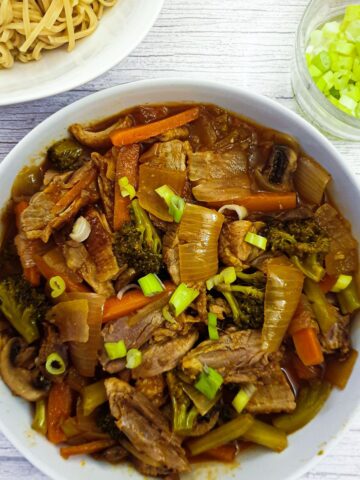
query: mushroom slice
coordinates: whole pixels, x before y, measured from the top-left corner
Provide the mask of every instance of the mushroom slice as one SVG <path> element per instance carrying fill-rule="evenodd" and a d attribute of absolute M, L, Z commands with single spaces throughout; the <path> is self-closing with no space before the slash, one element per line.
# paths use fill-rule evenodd
<path fill-rule="evenodd" d="M 14 337 L 7 342 L 1 352 L 0 359 L 0 371 L 3 381 L 9 388 L 13 394 L 21 397 L 31 402 L 34 402 L 44 397 L 47 392 L 46 388 L 42 388 L 37 385 L 36 384 L 38 370 L 27 370 L 27 369 L 15 366 L 15 361 L 17 356 L 26 345 L 24 341 L 18 337 Z"/>
<path fill-rule="evenodd" d="M 96 149 L 101 148 L 110 148 L 112 145 L 110 138 L 111 132 L 116 129 L 127 128 L 132 127 L 132 121 L 130 117 L 126 116 L 125 118 L 121 118 L 111 125 L 103 130 L 96 130 L 96 125 L 92 124 L 72 124 L 69 128 L 70 133 L 83 145 Z"/>
<path fill-rule="evenodd" d="M 295 171 L 297 167 L 297 153 L 291 148 L 285 145 L 274 145 L 268 161 L 264 168 L 262 170 L 258 169 L 255 170 L 255 177 L 259 187 L 269 191 L 276 191 L 280 192 L 291 191 L 293 190 L 292 175 Z"/>

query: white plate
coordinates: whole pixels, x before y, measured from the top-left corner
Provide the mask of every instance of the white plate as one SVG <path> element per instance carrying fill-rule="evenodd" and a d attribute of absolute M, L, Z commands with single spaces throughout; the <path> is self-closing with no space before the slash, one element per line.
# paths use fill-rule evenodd
<path fill-rule="evenodd" d="M 355 237 L 360 239 L 360 217 L 357 210 L 360 203 L 360 185 L 338 153 L 328 140 L 302 118 L 269 99 L 234 87 L 203 81 L 168 80 L 139 82 L 115 87 L 87 97 L 61 110 L 39 125 L 20 142 L 0 165 L 1 188 L 0 193 L 0 207 L 7 201 L 15 175 L 19 169 L 55 139 L 62 138 L 66 133 L 69 123 L 87 121 L 116 113 L 125 108 L 139 104 L 172 101 L 188 101 L 211 102 L 253 119 L 259 123 L 293 135 L 298 138 L 304 150 L 315 158 L 332 174 L 335 181 L 330 189 L 343 213 L 351 221 Z M 307 426 L 289 437 L 289 448 L 279 455 L 264 449 L 253 449 L 243 452 L 239 458 L 240 466 L 236 469 L 217 464 L 197 465 L 192 474 L 185 476 L 184 480 L 215 480 L 219 478 L 223 480 L 252 480 L 264 478 L 268 480 L 293 480 L 307 471 L 323 457 L 317 456 L 320 450 L 327 451 L 338 440 L 356 411 L 359 404 L 360 378 L 360 362 L 358 361 L 347 388 L 343 392 L 335 391 L 317 417 Z M 140 475 L 127 466 L 114 467 L 86 459 L 74 458 L 65 462 L 59 455 L 58 449 L 30 429 L 31 418 L 28 404 L 12 396 L 4 384 L 0 383 L 0 427 L 4 433 L 29 461 L 54 480 L 119 480 L 141 479 Z M 353 327 L 352 337 L 354 348 L 360 350 L 360 325 L 359 317 Z"/>
<path fill-rule="evenodd" d="M 77 87 L 92 80 L 113 67 L 130 54 L 133 49 L 140 43 L 151 28 L 162 8 L 164 0 L 118 0 L 117 4 L 106 10 L 94 33 L 78 42 L 73 52 L 67 52 L 66 47 L 44 52 L 40 61 L 23 64 L 15 61 L 14 68 L 7 70 L 0 70 L 0 106 L 33 100 L 57 94 Z"/>

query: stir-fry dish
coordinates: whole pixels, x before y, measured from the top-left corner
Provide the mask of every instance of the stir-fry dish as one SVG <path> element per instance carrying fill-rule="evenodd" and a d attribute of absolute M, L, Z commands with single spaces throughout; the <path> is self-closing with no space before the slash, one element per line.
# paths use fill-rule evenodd
<path fill-rule="evenodd" d="M 191 469 L 191 462 L 201 459 L 232 462 L 239 451 L 254 444 L 279 452 L 287 447 L 287 435 L 305 426 L 319 412 L 333 388 L 345 388 L 358 354 L 350 344 L 351 317 L 360 306 L 356 277 L 358 266 L 358 246 L 348 223 L 330 200 L 327 188 L 332 179 L 327 171 L 303 152 L 293 137 L 252 123 L 213 105 L 174 104 L 136 107 L 96 124 L 71 124 L 68 137 L 51 145 L 41 166 L 24 168 L 15 179 L 10 203 L 3 216 L 3 237 L 0 253 L 0 375 L 12 393 L 32 403 L 33 428 L 59 447 L 64 458 L 88 453 L 98 460 L 114 463 L 131 462 L 143 475 L 175 479 Z"/>

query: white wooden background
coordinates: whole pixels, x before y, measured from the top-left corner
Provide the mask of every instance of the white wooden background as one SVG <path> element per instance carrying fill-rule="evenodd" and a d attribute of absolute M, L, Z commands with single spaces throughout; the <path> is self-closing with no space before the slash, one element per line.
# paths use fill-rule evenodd
<path fill-rule="evenodd" d="M 223 81 L 245 87 L 275 99 L 292 110 L 297 110 L 290 83 L 290 72 L 295 30 L 308 0 L 166 0 L 163 11 L 149 35 L 130 57 L 106 74 L 76 90 L 36 102 L 0 108 L 0 161 L 23 136 L 51 114 L 70 103 L 91 93 L 111 86 L 141 79 L 164 77 L 203 78 Z M 315 468 L 301 480 L 339 480 L 360 479 L 360 416 L 358 416 L 347 434 L 336 448 Z M 26 479 L 42 480 L 46 478 L 28 463 L 10 444 L 0 433 L 0 480 Z M 354 174 L 360 175 L 360 162 L 358 145 L 337 141 L 335 145 L 353 168 Z"/>

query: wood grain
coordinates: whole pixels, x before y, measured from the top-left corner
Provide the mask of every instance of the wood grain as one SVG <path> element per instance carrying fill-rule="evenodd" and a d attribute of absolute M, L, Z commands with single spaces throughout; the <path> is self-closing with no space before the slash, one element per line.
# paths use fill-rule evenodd
<path fill-rule="evenodd" d="M 290 83 L 290 73 L 295 31 L 308 0 L 166 0 L 163 11 L 149 35 L 127 59 L 106 74 L 76 90 L 40 101 L 0 108 L 0 161 L 22 137 L 43 120 L 66 105 L 93 92 L 119 84 L 141 79 L 162 77 L 203 78 L 222 81 L 247 88 L 275 99 L 290 109 L 297 111 Z M 315 468 L 301 480 L 341 480 L 360 479 L 360 414 L 339 445 Z M 46 478 L 28 463 L 0 433 L 0 480 L 24 479 L 42 480 Z M 357 144 L 334 141 L 336 146 L 356 174 L 360 175 L 360 158 Z"/>

